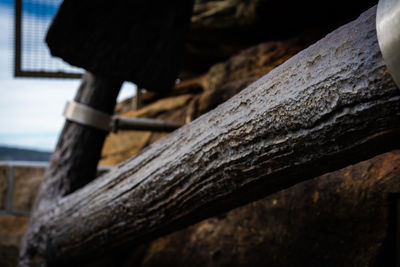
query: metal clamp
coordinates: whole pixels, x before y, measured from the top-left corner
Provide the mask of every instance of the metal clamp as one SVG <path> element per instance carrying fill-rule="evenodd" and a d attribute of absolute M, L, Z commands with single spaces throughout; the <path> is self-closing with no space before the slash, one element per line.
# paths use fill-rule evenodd
<path fill-rule="evenodd" d="M 74 122 L 106 131 L 111 131 L 113 122 L 112 116 L 106 113 L 99 111 L 88 106 L 74 101 L 68 101 L 64 111 L 64 117 L 69 120 Z"/>
<path fill-rule="evenodd" d="M 400 0 L 380 0 L 378 4 L 376 20 L 376 26 L 378 41 L 384 60 L 387 66 L 388 70 L 396 84 L 400 88 Z"/>
<path fill-rule="evenodd" d="M 92 108 L 86 105 L 78 103 L 74 101 L 71 101 L 67 103 L 64 112 L 64 116 L 69 120 L 84 125 L 89 126 L 109 132 L 110 131 L 116 132 L 119 130 L 132 130 L 153 131 L 170 132 L 182 126 L 182 124 L 153 119 L 133 118 L 124 118 L 117 116 L 112 116 L 110 115 Z"/>

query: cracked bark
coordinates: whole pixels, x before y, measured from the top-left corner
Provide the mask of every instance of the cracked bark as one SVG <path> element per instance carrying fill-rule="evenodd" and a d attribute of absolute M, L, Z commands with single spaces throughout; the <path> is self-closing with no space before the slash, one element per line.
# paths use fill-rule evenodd
<path fill-rule="evenodd" d="M 57 263 L 93 257 L 100 252 L 128 244 L 137 244 L 262 197 L 297 183 L 365 159 L 399 146 L 400 106 L 400 92 L 392 80 L 383 62 L 376 37 L 375 26 L 375 6 L 364 13 L 355 21 L 340 28 L 286 62 L 222 105 L 156 143 L 137 156 L 121 164 L 108 173 L 75 192 L 59 199 L 38 213 L 35 220 L 35 226 L 28 239 L 40 238 L 36 243 L 37 253 L 49 263 Z"/>

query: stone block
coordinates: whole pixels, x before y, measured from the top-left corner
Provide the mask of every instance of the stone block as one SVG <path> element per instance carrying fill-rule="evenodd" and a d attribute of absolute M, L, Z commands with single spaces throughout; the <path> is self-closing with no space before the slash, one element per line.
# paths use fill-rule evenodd
<path fill-rule="evenodd" d="M 9 184 L 9 166 L 7 165 L 0 165 L 0 210 L 6 208 L 7 195 Z"/>
<path fill-rule="evenodd" d="M 31 210 L 34 201 L 44 174 L 45 167 L 41 166 L 14 166 L 14 185 L 13 202 L 12 209 L 16 211 L 27 211 Z"/>

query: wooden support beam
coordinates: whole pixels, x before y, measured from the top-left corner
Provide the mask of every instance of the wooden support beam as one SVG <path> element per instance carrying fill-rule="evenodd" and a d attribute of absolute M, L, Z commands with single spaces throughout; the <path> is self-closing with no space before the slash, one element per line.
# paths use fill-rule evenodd
<path fill-rule="evenodd" d="M 75 192 L 55 201 L 39 211 L 26 238 L 36 250 L 29 258 L 22 257 L 21 265 L 29 265 L 34 257 L 46 259 L 47 264 L 79 260 L 92 257 L 103 251 L 119 247 L 128 243 L 137 244 L 262 197 L 302 181 L 365 159 L 399 146 L 400 118 L 400 91 L 393 82 L 384 64 L 377 41 L 375 27 L 375 6 L 364 13 L 355 21 L 340 28 L 292 58 L 220 106 L 154 144 L 137 156 L 117 166 L 108 173 Z"/>
<path fill-rule="evenodd" d="M 87 126 L 67 121 L 64 126 L 55 151 L 52 156 L 48 167 L 45 173 L 43 181 L 39 190 L 31 216 L 28 232 L 34 232 L 40 236 L 41 232 L 36 229 L 36 221 L 40 219 L 41 213 L 46 210 L 58 200 L 85 185 L 91 181 L 96 177 L 98 161 L 99 161 L 103 144 L 108 132 Z M 123 81 L 119 79 L 98 76 L 86 71 L 82 78 L 81 84 L 76 94 L 75 101 L 109 114 L 113 114 L 118 94 Z M 30 260 L 36 253 L 36 243 L 29 239 L 23 239 L 20 254 L 23 261 L 19 264 L 24 265 L 33 265 Z M 36 258 L 37 262 L 44 265 L 45 259 Z"/>

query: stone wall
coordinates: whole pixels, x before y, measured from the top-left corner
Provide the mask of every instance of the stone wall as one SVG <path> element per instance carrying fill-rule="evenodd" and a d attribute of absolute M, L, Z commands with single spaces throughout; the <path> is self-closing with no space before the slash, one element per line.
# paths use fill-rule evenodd
<path fill-rule="evenodd" d="M 17 265 L 20 242 L 28 226 L 30 211 L 32 207 L 46 168 L 48 163 L 22 162 L 0 162 L 0 267 L 12 267 Z M 105 172 L 110 168 L 106 167 L 100 167 L 98 174 Z"/>
<path fill-rule="evenodd" d="M 16 266 L 17 262 L 20 241 L 29 223 L 29 214 L 33 204 L 35 196 L 43 176 L 46 165 L 45 163 L 19 162 L 2 162 L 0 165 L 0 266 Z"/>

